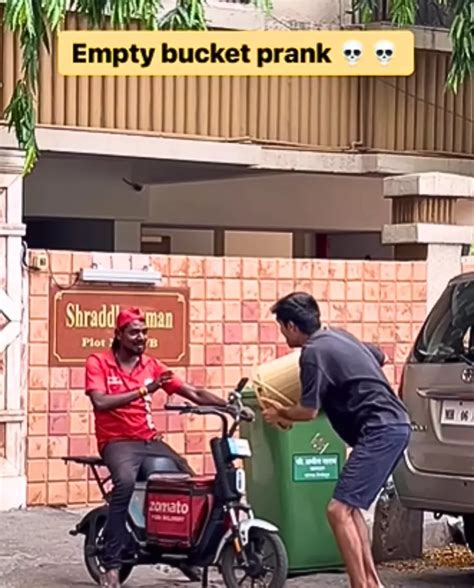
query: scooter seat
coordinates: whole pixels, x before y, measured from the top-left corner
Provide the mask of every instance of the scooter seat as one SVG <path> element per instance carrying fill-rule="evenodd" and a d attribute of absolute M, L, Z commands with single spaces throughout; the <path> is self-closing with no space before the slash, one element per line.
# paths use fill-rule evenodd
<path fill-rule="evenodd" d="M 145 459 L 138 473 L 137 480 L 139 482 L 146 482 L 152 475 L 175 476 L 182 476 L 189 477 L 189 474 L 183 473 L 176 462 L 172 458 L 164 456 L 147 456 Z"/>

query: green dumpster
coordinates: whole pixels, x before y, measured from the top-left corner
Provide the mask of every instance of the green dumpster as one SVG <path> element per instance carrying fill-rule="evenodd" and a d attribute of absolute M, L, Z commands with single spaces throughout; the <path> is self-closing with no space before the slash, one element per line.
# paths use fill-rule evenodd
<path fill-rule="evenodd" d="M 322 414 L 315 421 L 295 425 L 288 433 L 268 425 L 263 419 L 253 390 L 247 389 L 243 394 L 244 403 L 256 412 L 256 420 L 252 423 L 241 423 L 241 436 L 249 440 L 253 454 L 245 463 L 248 499 L 254 510 L 255 516 L 263 518 L 277 525 L 288 552 L 290 574 L 308 573 L 316 571 L 340 569 L 343 565 L 338 547 L 326 517 L 326 509 L 345 460 L 346 452 L 345 445 L 335 433 L 326 417 Z"/>

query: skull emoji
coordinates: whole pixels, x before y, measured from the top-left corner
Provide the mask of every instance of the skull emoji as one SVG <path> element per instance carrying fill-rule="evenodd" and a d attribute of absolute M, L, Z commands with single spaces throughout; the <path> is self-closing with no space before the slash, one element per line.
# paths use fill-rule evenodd
<path fill-rule="evenodd" d="M 348 61 L 349 65 L 354 66 L 360 59 L 362 57 L 363 49 L 362 43 L 353 39 L 352 41 L 348 41 L 344 44 L 343 49 L 343 54 L 346 60 Z"/>
<path fill-rule="evenodd" d="M 393 42 L 387 40 L 383 40 L 375 43 L 375 54 L 381 65 L 385 66 L 389 64 L 393 57 L 395 51 L 395 47 Z"/>

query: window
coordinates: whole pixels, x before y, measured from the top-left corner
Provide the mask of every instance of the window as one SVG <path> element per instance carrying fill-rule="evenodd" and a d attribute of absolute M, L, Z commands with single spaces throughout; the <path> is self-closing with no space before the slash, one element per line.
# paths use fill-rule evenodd
<path fill-rule="evenodd" d="M 83 251 L 114 251 L 114 221 L 105 219 L 62 218 L 58 217 L 30 218 L 26 217 L 26 240 L 29 248 Z"/>
<path fill-rule="evenodd" d="M 456 284 L 447 288 L 428 317 L 416 341 L 414 351 L 414 360 L 423 363 L 437 363 L 460 362 L 474 363 L 474 282 L 468 281 Z"/>

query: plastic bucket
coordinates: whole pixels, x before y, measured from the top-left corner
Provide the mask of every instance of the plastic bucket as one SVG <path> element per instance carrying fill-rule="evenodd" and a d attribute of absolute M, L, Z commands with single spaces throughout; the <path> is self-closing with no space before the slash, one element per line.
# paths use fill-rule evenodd
<path fill-rule="evenodd" d="M 298 350 L 285 355 L 279 358 L 258 366 L 254 370 L 252 376 L 253 386 L 259 405 L 263 410 L 269 407 L 276 407 L 276 408 L 293 406 L 299 402 L 301 392 L 299 360 L 301 352 L 299 348 Z"/>

